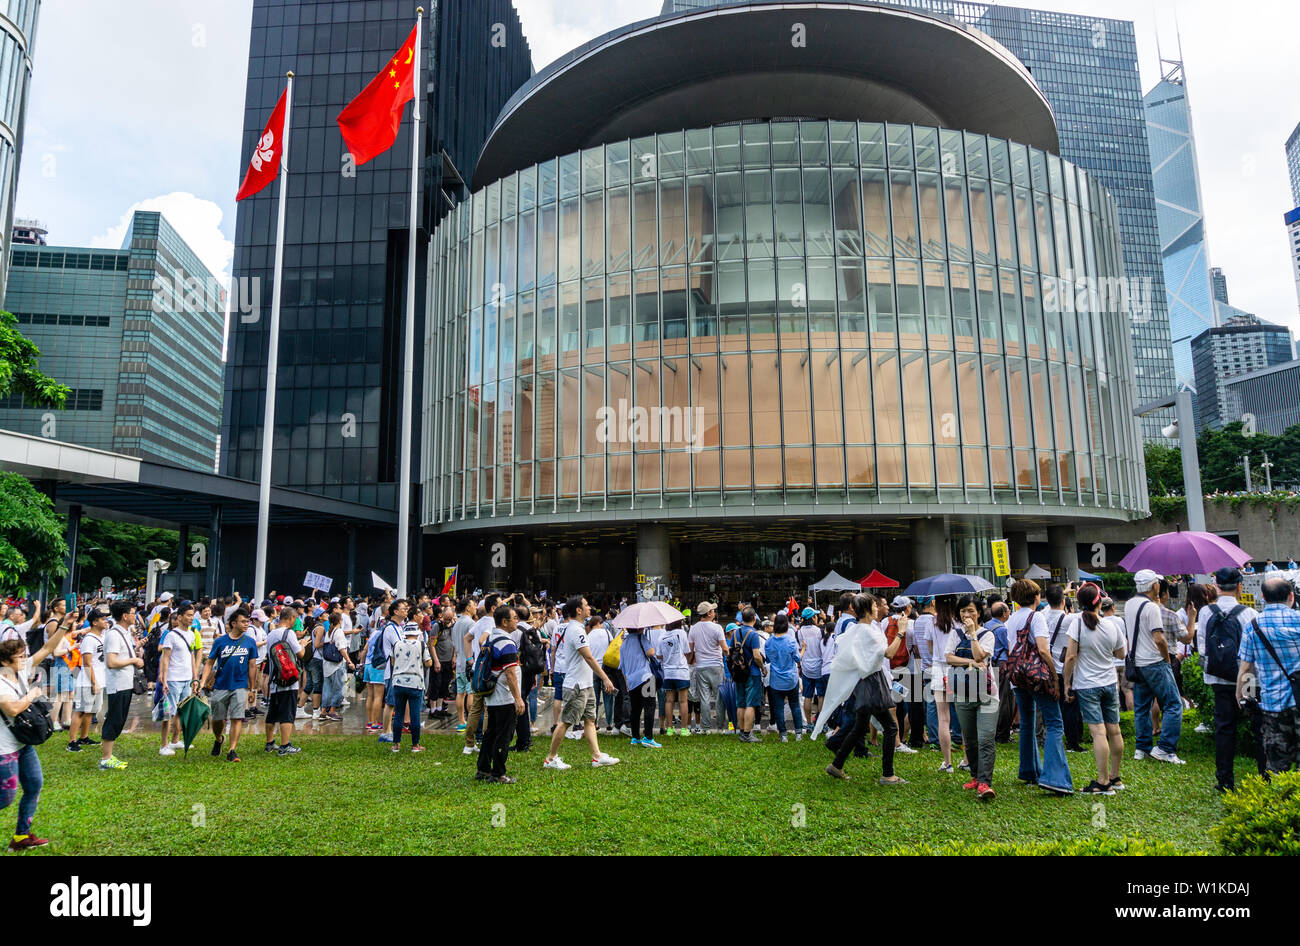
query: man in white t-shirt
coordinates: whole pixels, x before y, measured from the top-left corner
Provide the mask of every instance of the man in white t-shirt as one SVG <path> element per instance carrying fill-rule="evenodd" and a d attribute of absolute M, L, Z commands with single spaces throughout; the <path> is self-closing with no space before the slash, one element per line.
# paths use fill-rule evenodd
<path fill-rule="evenodd" d="M 691 730 L 698 734 L 708 729 L 724 730 L 723 710 L 719 696 L 724 674 L 724 664 L 729 651 L 724 630 L 714 621 L 718 605 L 710 600 L 698 603 L 695 614 L 699 619 L 691 628 L 687 636 L 687 656 L 690 666 L 690 699 L 699 705 L 699 723 Z"/>
<path fill-rule="evenodd" d="M 1209 669 L 1211 648 L 1207 639 L 1211 621 L 1220 614 L 1236 621 L 1236 645 L 1229 648 L 1232 666 L 1238 666 L 1237 654 L 1244 632 L 1260 615 L 1255 609 L 1239 603 L 1236 598 L 1241 578 L 1238 569 L 1225 567 L 1216 571 L 1213 577 L 1220 594 L 1214 603 L 1200 609 L 1197 615 L 1195 635 L 1196 645 L 1204 671 L 1204 682 L 1211 686 L 1215 697 L 1213 710 L 1217 789 L 1221 792 L 1235 790 L 1234 763 L 1237 746 L 1238 725 L 1242 715 L 1248 712 L 1254 738 L 1257 769 L 1262 777 L 1267 771 L 1262 729 L 1262 717 L 1257 702 L 1250 704 L 1249 711 L 1238 704 L 1236 694 L 1237 682 L 1235 677 L 1227 678 L 1211 673 Z M 1214 663 L 1219 670 L 1223 658 L 1216 655 Z M 1226 636 L 1221 627 L 1221 633 L 1215 636 L 1216 642 Z"/>
<path fill-rule="evenodd" d="M 1183 706 L 1169 661 L 1169 644 L 1166 639 L 1160 601 L 1160 585 L 1162 576 L 1150 569 L 1141 569 L 1134 577 L 1137 594 L 1125 604 L 1124 615 L 1127 647 L 1132 655 L 1139 679 L 1134 685 L 1135 760 L 1143 760 L 1148 754 L 1159 761 L 1184 764 L 1175 752 L 1181 731 Z M 1153 727 L 1151 719 L 1152 701 L 1159 703 L 1162 715 L 1162 725 L 1158 744 L 1153 747 Z"/>
<path fill-rule="evenodd" d="M 106 682 L 106 671 L 104 637 L 110 618 L 107 612 L 97 610 L 91 612 L 89 618 L 90 626 L 83 634 L 78 647 L 80 654 L 80 664 L 74 683 L 74 709 L 72 723 L 69 733 L 68 751 L 80 751 L 83 747 L 100 744 L 90 736 L 92 717 L 102 712 L 104 687 Z"/>
<path fill-rule="evenodd" d="M 500 602 L 500 595 L 490 592 L 483 600 L 478 618 L 470 628 L 468 649 L 469 653 L 468 672 L 467 677 L 472 675 L 473 669 L 483 645 L 496 626 L 493 615 Z M 485 697 L 471 692 L 468 698 L 467 719 L 465 733 L 465 744 L 462 750 L 463 754 L 470 755 L 479 751 L 478 740 L 479 732 L 484 721 L 485 707 Z M 512 630 L 514 626 L 513 620 L 511 626 Z"/>
<path fill-rule="evenodd" d="M 136 656 L 134 629 L 136 610 L 133 602 L 117 601 L 111 605 L 112 624 L 105 630 L 106 700 L 101 734 L 102 738 L 100 768 L 104 770 L 124 770 L 128 765 L 113 754 L 114 743 L 124 728 L 129 711 L 133 689 L 135 669 L 144 667 L 143 658 Z"/>
<path fill-rule="evenodd" d="M 267 635 L 267 654 L 270 683 L 270 696 L 265 721 L 265 752 L 276 752 L 282 756 L 296 754 L 302 750 L 291 742 L 298 708 L 299 683 L 302 678 L 302 671 L 299 659 L 306 649 L 294 629 L 297 613 L 295 606 L 286 604 L 281 610 L 278 623 Z M 280 643 L 292 658 L 297 669 L 297 678 L 290 683 L 277 683 L 277 647 Z M 280 744 L 275 743 L 275 726 L 279 727 Z"/>
<path fill-rule="evenodd" d="M 177 710 L 180 703 L 197 690 L 197 655 L 193 648 L 195 632 L 189 628 L 194 616 L 193 605 L 186 604 L 178 607 L 176 614 L 177 624 L 164 630 L 159 642 L 160 660 L 159 667 L 161 698 L 155 711 L 155 718 L 162 722 L 160 756 L 174 756 L 176 749 L 184 746 Z"/>
<path fill-rule="evenodd" d="M 614 693 L 615 687 L 591 652 L 584 627 L 585 622 L 590 615 L 590 609 L 584 597 L 576 596 L 565 601 L 562 612 L 567 622 L 556 632 L 560 642 L 557 651 L 557 665 L 562 656 L 567 668 L 560 717 L 552 736 L 549 753 L 543 765 L 546 769 L 563 770 L 571 768 L 556 754 L 569 726 L 582 726 L 584 735 L 592 754 L 592 768 L 617 764 L 619 760 L 600 751 L 595 724 L 596 704 L 594 677 L 599 676 L 606 693 Z"/>

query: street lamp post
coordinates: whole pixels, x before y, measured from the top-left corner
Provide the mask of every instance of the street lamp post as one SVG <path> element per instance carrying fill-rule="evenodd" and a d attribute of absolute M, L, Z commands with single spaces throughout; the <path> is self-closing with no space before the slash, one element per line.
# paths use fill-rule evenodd
<path fill-rule="evenodd" d="M 1249 455 L 1247 455 L 1242 457 L 1245 473 L 1245 488 L 1246 492 L 1252 492 L 1253 490 L 1250 466 Z"/>
<path fill-rule="evenodd" d="M 1264 471 L 1266 479 L 1266 491 L 1270 493 L 1272 492 L 1271 478 L 1271 469 L 1273 465 L 1269 459 L 1266 451 L 1263 455 L 1264 457 L 1264 461 L 1261 467 Z"/>
<path fill-rule="evenodd" d="M 1135 416 L 1142 416 L 1173 407 L 1176 411 L 1176 421 L 1161 432 L 1167 437 L 1179 435 L 1189 527 L 1190 531 L 1206 531 L 1204 504 L 1193 416 L 1191 393 L 1185 389 L 1173 396 L 1139 406 L 1134 412 Z"/>

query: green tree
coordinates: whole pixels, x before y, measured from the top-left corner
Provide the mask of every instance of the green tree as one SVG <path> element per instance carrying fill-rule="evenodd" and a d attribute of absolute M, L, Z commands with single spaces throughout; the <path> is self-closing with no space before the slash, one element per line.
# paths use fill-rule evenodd
<path fill-rule="evenodd" d="M 3 471 L 0 475 L 0 590 L 10 594 L 34 588 L 43 573 L 56 578 L 66 573 L 65 561 L 67 549 L 60 517 L 55 514 L 52 501 L 33 487 L 24 476 Z"/>
<path fill-rule="evenodd" d="M 1184 485 L 1180 450 L 1153 441 L 1145 444 L 1144 449 L 1148 490 L 1151 496 L 1183 495 Z"/>
<path fill-rule="evenodd" d="M 179 539 L 178 531 L 107 520 L 85 518 L 81 523 L 78 542 L 77 566 L 79 570 L 77 591 L 85 591 L 97 586 L 101 578 L 110 577 L 119 589 L 144 583 L 149 559 L 160 558 L 172 562 L 175 570 Z M 206 544 L 207 538 L 195 536 L 191 541 Z M 193 571 L 187 552 L 186 571 Z"/>
<path fill-rule="evenodd" d="M 30 405 L 63 408 L 70 391 L 68 387 L 42 373 L 38 366 L 40 352 L 37 346 L 18 332 L 16 316 L 6 311 L 0 311 L 0 398 L 20 393 Z"/>

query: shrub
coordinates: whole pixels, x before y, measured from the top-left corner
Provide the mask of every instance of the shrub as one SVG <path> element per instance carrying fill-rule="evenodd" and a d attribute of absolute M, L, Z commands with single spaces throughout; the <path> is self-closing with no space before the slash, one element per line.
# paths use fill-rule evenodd
<path fill-rule="evenodd" d="M 1214 710 L 1214 692 L 1210 685 L 1204 682 L 1203 672 L 1198 655 L 1193 654 L 1182 662 L 1181 669 L 1184 696 L 1195 704 L 1196 708 L 1189 712 L 1193 721 L 1213 726 Z M 1253 758 L 1256 750 L 1256 743 L 1248 715 L 1242 714 L 1238 724 L 1237 745 L 1237 755 Z M 1206 734 L 1206 740 L 1212 740 L 1212 734 Z M 1189 714 L 1185 713 L 1185 723 Z M 1188 732 L 1184 726 L 1184 736 Z"/>
<path fill-rule="evenodd" d="M 1089 838 L 1034 842 L 973 842 L 951 841 L 936 845 L 924 845 L 896 848 L 888 853 L 927 856 L 1151 856 L 1170 856 L 1197 853 L 1183 850 L 1169 842 L 1139 837 L 1117 837 L 1101 834 Z"/>
<path fill-rule="evenodd" d="M 1237 791 L 1223 795 L 1224 819 L 1213 830 L 1213 835 L 1226 855 L 1300 855 L 1300 772 L 1273 773 L 1269 782 L 1254 774 L 1242 782 Z"/>

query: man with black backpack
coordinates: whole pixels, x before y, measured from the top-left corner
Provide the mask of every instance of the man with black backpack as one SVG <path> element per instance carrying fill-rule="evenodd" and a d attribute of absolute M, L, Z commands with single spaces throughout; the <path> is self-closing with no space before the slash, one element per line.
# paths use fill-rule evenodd
<path fill-rule="evenodd" d="M 742 623 L 737 630 L 734 644 L 729 650 L 729 669 L 737 690 L 739 742 L 758 743 L 762 740 L 752 732 L 763 701 L 762 669 L 764 660 L 761 649 L 762 640 L 756 627 L 757 614 L 753 607 L 747 606 L 741 612 Z"/>
<path fill-rule="evenodd" d="M 1257 768 L 1261 775 L 1267 771 L 1262 735 L 1262 720 L 1258 704 L 1253 702 L 1243 709 L 1237 698 L 1238 658 L 1243 634 L 1259 616 L 1257 611 L 1235 600 L 1242 574 L 1235 568 L 1222 568 L 1215 572 L 1214 580 L 1220 595 L 1215 602 L 1200 609 L 1196 623 L 1196 641 L 1202 664 L 1204 681 L 1214 692 L 1214 732 L 1217 790 L 1221 792 L 1235 790 L 1234 763 L 1237 745 L 1238 726 L 1243 713 L 1248 713 L 1256 747 Z"/>
<path fill-rule="evenodd" d="M 1261 591 L 1265 610 L 1244 630 L 1239 653 L 1240 663 L 1235 696 L 1238 701 L 1256 703 L 1262 718 L 1262 737 L 1268 772 L 1287 772 L 1300 763 L 1300 618 L 1293 608 L 1296 599 L 1293 586 L 1284 578 L 1272 577 L 1263 582 Z"/>

